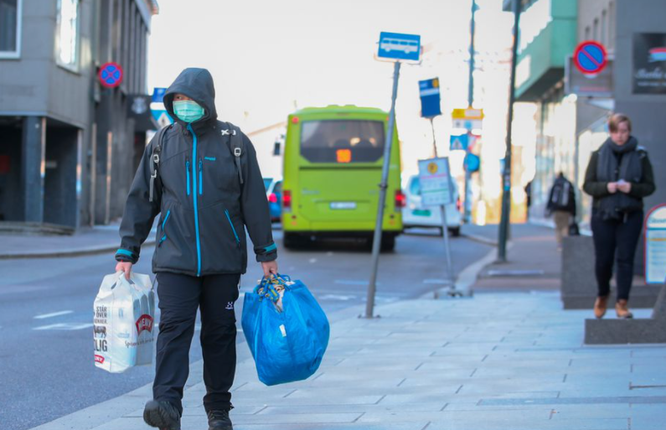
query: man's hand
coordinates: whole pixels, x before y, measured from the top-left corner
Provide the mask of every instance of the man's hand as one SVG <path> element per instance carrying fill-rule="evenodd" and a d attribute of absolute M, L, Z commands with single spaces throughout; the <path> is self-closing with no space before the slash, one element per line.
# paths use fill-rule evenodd
<path fill-rule="evenodd" d="M 277 261 L 275 260 L 273 261 L 265 262 L 261 262 L 261 264 L 264 274 L 265 277 L 268 278 L 273 274 L 273 275 L 277 275 L 278 273 L 278 268 Z"/>
<path fill-rule="evenodd" d="M 619 184 L 618 182 L 617 189 L 620 191 L 628 194 L 631 190 L 631 183 L 629 182 L 620 182 Z"/>
<path fill-rule="evenodd" d="M 116 271 L 116 273 L 120 271 L 124 272 L 125 274 L 126 279 L 129 280 L 133 264 L 130 262 L 122 262 L 122 261 L 117 263 L 115 271 Z"/>
<path fill-rule="evenodd" d="M 613 194 L 617 192 L 618 188 L 618 183 L 616 182 L 609 182 L 607 185 L 607 189 L 609 193 Z"/>

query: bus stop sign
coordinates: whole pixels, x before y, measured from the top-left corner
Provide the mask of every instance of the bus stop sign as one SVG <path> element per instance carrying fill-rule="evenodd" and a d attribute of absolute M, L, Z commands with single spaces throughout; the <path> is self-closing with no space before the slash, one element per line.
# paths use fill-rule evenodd
<path fill-rule="evenodd" d="M 378 53 L 378 57 L 382 58 L 398 60 L 419 61 L 421 52 L 420 37 L 419 35 L 404 34 L 397 33 L 381 32 L 380 37 Z"/>

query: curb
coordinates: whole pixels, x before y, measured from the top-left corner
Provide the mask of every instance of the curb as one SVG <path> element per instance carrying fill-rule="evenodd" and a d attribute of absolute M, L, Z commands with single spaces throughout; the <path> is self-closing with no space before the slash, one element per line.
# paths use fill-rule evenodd
<path fill-rule="evenodd" d="M 498 241 L 496 240 L 490 239 L 482 236 L 461 232 L 460 236 L 473 241 L 487 245 L 493 246 L 496 247 L 498 246 Z"/>
<path fill-rule="evenodd" d="M 38 251 L 32 252 L 21 252 L 4 254 L 0 254 L 0 260 L 19 259 L 57 258 L 74 257 L 92 255 L 96 255 L 114 252 L 119 248 L 117 243 L 112 246 L 110 245 L 106 245 L 94 247 L 82 248 L 68 250 L 50 251 L 42 252 Z M 150 240 L 143 243 L 142 247 L 154 245 L 157 242 L 154 240 Z"/>

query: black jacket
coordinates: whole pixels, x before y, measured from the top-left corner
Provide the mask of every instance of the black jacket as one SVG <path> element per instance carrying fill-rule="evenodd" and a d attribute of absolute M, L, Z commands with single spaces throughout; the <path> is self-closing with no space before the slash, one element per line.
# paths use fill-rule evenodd
<path fill-rule="evenodd" d="M 273 240 L 267 198 L 255 151 L 249 139 L 244 134 L 241 161 L 242 185 L 239 177 L 230 145 L 227 124 L 218 121 L 214 101 L 215 94 L 212 77 L 206 69 L 185 69 L 165 93 L 164 101 L 165 107 L 176 123 L 164 133 L 159 164 L 159 179 L 156 183 L 154 202 L 149 202 L 149 186 L 153 148 L 157 143 L 155 137 L 146 148 L 129 193 L 120 229 L 121 246 L 116 255 L 117 260 L 136 262 L 139 257 L 140 247 L 149 233 L 155 217 L 161 213 L 157 234 L 157 244 L 152 264 L 154 272 L 168 272 L 199 276 L 228 273 L 245 273 L 247 265 L 246 227 L 253 243 L 257 261 L 271 261 L 277 259 L 277 249 Z M 173 112 L 173 98 L 177 92 L 186 95 L 204 107 L 205 113 L 203 118 L 189 125 L 179 120 Z"/>
<path fill-rule="evenodd" d="M 607 187 L 609 181 L 600 179 L 600 176 L 597 171 L 599 162 L 599 150 L 592 152 L 586 171 L 583 189 L 586 193 L 593 197 L 593 208 L 598 210 L 602 199 L 613 196 L 608 192 Z M 632 185 L 628 196 L 634 198 L 638 203 L 639 207 L 642 207 L 642 199 L 652 194 L 656 190 L 653 169 L 647 153 L 643 148 L 636 149 L 641 152 L 641 163 L 642 177 L 638 180 L 629 180 Z M 614 180 L 620 179 L 619 172 L 617 176 Z"/>

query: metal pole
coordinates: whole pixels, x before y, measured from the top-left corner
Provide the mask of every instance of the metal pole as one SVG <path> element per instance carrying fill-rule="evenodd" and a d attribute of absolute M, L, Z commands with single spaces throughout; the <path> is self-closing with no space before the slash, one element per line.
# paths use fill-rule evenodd
<path fill-rule="evenodd" d="M 430 118 L 431 125 L 433 138 L 433 151 L 434 157 L 437 157 L 437 153 L 436 140 L 434 125 L 434 119 L 432 118 Z"/>
<path fill-rule="evenodd" d="M 474 80 L 473 73 L 475 69 L 475 13 L 477 8 L 476 4 L 476 0 L 472 0 L 471 22 L 470 29 L 470 60 L 469 67 L 468 106 L 472 109 L 474 100 Z M 469 223 L 471 219 L 472 193 L 471 190 L 471 172 L 465 171 L 465 196 L 463 212 L 463 219 L 465 223 Z M 465 151 L 469 155 L 469 146 Z"/>
<path fill-rule="evenodd" d="M 443 230 L 442 229 L 445 247 L 445 249 L 448 280 L 448 285 L 454 289 L 455 289 L 455 278 L 453 270 L 450 245 L 449 238 L 448 226 L 446 214 L 446 206 L 442 204 L 441 209 L 442 222 Z"/>
<path fill-rule="evenodd" d="M 395 107 L 397 95 L 399 76 L 401 63 L 397 60 L 394 65 L 394 70 L 393 85 L 391 107 L 389 116 L 388 129 L 384 151 L 384 159 L 380 189 L 377 220 L 373 239 L 372 258 L 371 268 L 372 268 L 370 281 L 368 287 L 365 318 L 373 318 L 374 302 L 375 300 L 376 286 L 383 221 L 388 182 L 389 167 L 391 162 L 390 158 L 395 124 Z"/>
<path fill-rule="evenodd" d="M 448 232 L 448 226 L 446 214 L 446 209 L 445 205 L 441 205 L 442 233 L 444 240 L 446 259 L 446 266 L 448 278 L 447 280 L 449 287 L 453 287 L 455 290 L 455 276 L 453 270 Z M 438 151 L 436 145 L 434 130 L 434 124 L 433 126 L 433 138 L 434 158 L 438 158 Z M 435 298 L 437 298 L 437 291 L 435 291 Z M 433 124 L 433 121 L 431 117 L 431 124 Z"/>
<path fill-rule="evenodd" d="M 513 0 L 514 25 L 513 32 L 512 60 L 510 84 L 509 107 L 507 122 L 506 149 L 504 171 L 502 177 L 502 207 L 500 227 L 499 232 L 498 261 L 503 262 L 507 262 L 506 253 L 507 241 L 509 229 L 510 209 L 510 202 L 512 150 L 512 133 L 513 107 L 515 100 L 515 89 L 516 71 L 520 16 L 522 5 L 522 0 Z"/>

